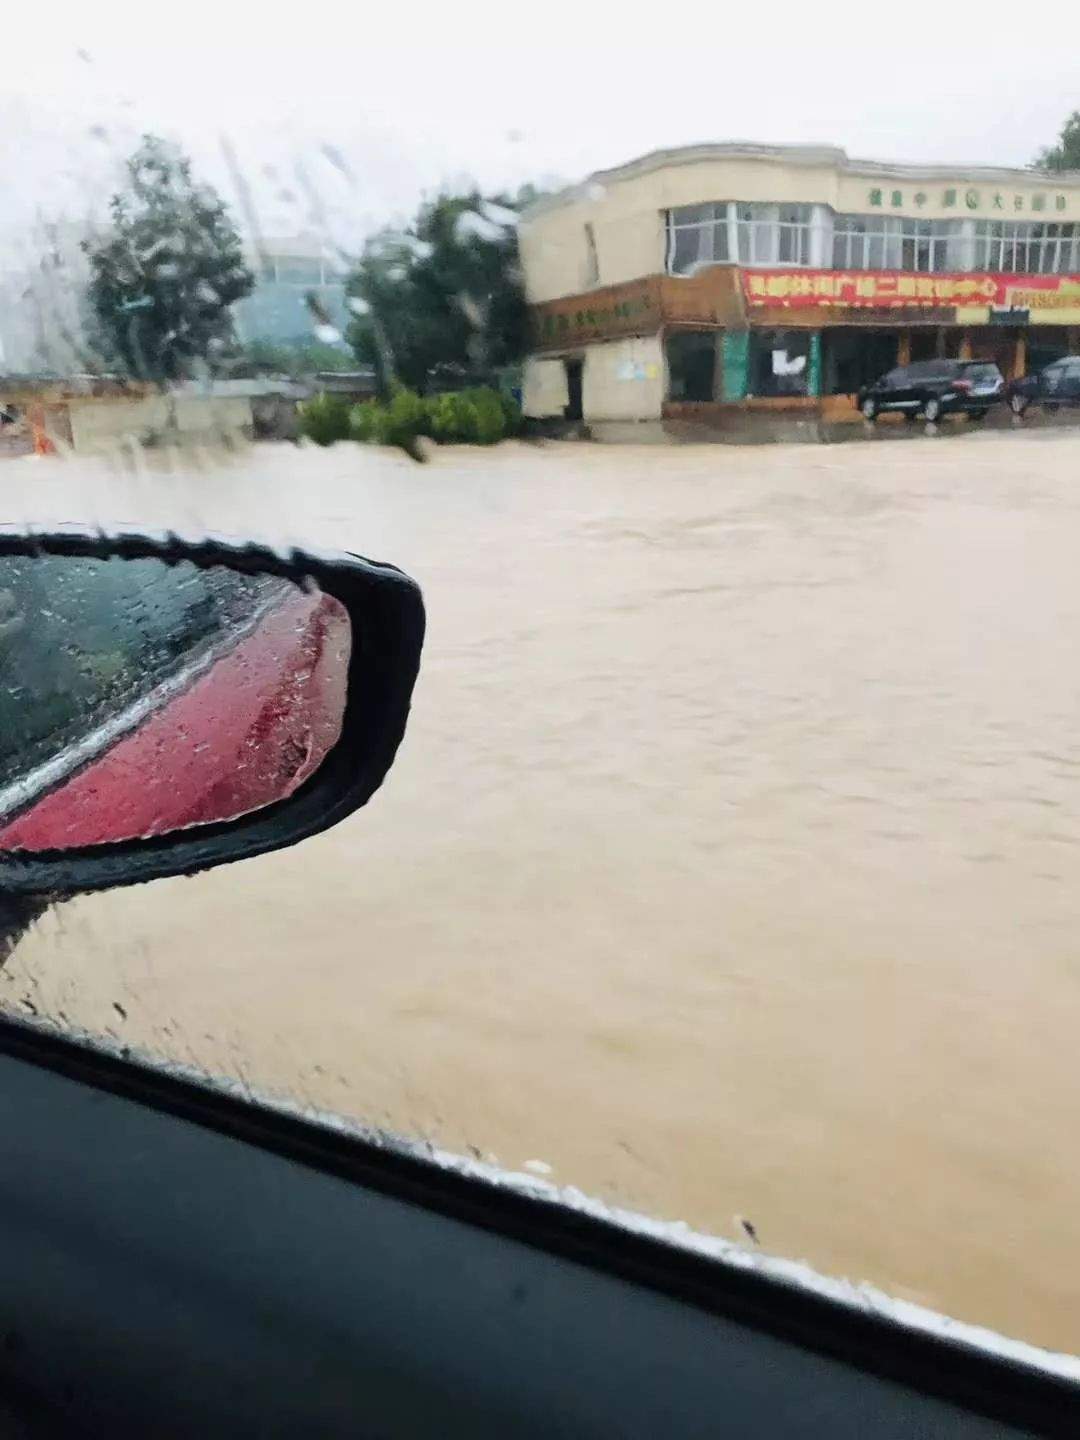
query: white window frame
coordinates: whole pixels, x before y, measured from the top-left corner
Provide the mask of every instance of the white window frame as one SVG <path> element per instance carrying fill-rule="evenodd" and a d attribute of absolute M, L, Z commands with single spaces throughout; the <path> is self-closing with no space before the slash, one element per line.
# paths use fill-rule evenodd
<path fill-rule="evenodd" d="M 976 223 L 975 254 L 977 268 L 1004 273 L 1066 274 L 1080 271 L 1080 226 L 1073 222 L 1014 220 L 981 220 Z M 1022 257 L 1024 265 L 1017 263 Z"/>
<path fill-rule="evenodd" d="M 692 275 L 708 265 L 733 263 L 746 267 L 803 268 L 823 262 L 829 228 L 828 207 L 799 202 L 749 202 L 719 201 L 669 209 L 665 214 L 665 268 L 668 274 Z M 702 232 L 699 257 L 688 269 L 676 270 L 674 266 L 678 233 L 690 230 Z M 713 211 L 712 217 L 693 220 L 680 220 L 680 215 L 707 208 Z M 726 255 L 717 255 L 716 236 L 724 234 Z M 797 211 L 796 219 L 781 218 L 784 212 Z"/>
<path fill-rule="evenodd" d="M 704 202 L 694 205 L 669 209 L 665 216 L 665 233 L 666 245 L 665 270 L 672 275 L 692 276 L 702 269 L 715 264 L 730 263 L 731 243 L 730 203 L 726 202 Z M 676 270 L 674 266 L 677 234 L 688 231 L 699 231 L 704 242 L 698 246 L 698 258 L 687 270 Z M 689 210 L 701 210 L 711 208 L 714 215 L 704 219 L 680 222 L 677 216 Z M 716 236 L 718 231 L 723 233 L 728 256 L 716 258 Z"/>
<path fill-rule="evenodd" d="M 668 274 L 692 275 L 713 264 L 737 264 L 745 268 L 815 268 L 876 271 L 889 270 L 917 274 L 982 270 L 1010 273 L 1080 274 L 1080 222 L 1032 220 L 910 217 L 881 214 L 833 213 L 828 206 L 797 203 L 798 220 L 780 219 L 795 203 L 721 201 L 674 208 L 665 212 L 665 268 Z M 701 231 L 700 257 L 685 270 L 673 269 L 677 234 L 687 230 Z M 710 217 L 679 223 L 679 214 L 709 209 Z"/>

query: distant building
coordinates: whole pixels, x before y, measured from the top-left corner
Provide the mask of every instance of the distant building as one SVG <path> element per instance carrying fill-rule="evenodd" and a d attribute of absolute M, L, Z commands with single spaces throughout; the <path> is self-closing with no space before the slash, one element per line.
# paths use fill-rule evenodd
<path fill-rule="evenodd" d="M 90 368 L 94 359 L 88 337 L 89 309 L 86 296 L 91 272 L 80 244 L 89 232 L 87 223 L 38 223 L 6 259 L 0 258 L 0 374 L 75 374 Z M 257 280 L 252 294 L 234 306 L 235 329 L 241 342 L 262 340 L 278 344 L 305 344 L 330 337 L 318 334 L 320 325 L 329 324 L 343 339 L 348 313 L 345 301 L 345 277 L 341 266 L 324 255 L 315 236 L 264 241 L 261 255 L 248 259 Z"/>
<path fill-rule="evenodd" d="M 583 419 L 600 432 L 633 422 L 694 421 L 723 424 L 733 411 L 776 410 L 850 417 L 852 393 L 898 363 L 938 357 L 993 358 L 1010 377 L 1080 348 L 1080 171 L 1055 174 L 1002 168 L 896 164 L 857 160 L 832 146 L 732 144 L 704 145 L 654 152 L 535 202 L 522 213 L 519 236 L 533 325 L 533 352 L 525 368 L 525 414 Z"/>
<path fill-rule="evenodd" d="M 288 239 L 263 239 L 259 255 L 250 261 L 256 276 L 256 286 L 252 293 L 234 307 L 238 337 L 245 342 L 261 340 L 282 344 L 304 344 L 319 338 L 316 328 L 321 322 L 320 315 L 343 336 L 346 324 L 345 277 L 341 264 L 325 255 L 316 236 L 301 236 Z"/>

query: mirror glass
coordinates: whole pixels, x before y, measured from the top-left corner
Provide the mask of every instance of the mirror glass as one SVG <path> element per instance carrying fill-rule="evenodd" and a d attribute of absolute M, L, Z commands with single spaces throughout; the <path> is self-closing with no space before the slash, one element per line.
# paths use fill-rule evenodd
<path fill-rule="evenodd" d="M 92 559 L 43 555 L 0 558 L 0 851 L 64 849 L 157 835 L 239 816 L 288 796 L 315 772 L 341 734 L 352 635 L 347 610 L 313 582 L 156 559 Z"/>

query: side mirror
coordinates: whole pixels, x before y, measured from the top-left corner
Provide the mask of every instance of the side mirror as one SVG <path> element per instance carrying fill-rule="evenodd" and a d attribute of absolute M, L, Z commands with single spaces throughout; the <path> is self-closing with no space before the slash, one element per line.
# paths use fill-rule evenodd
<path fill-rule="evenodd" d="M 404 733 L 424 632 L 424 607 L 417 584 L 395 568 L 348 555 L 319 556 L 224 541 L 67 532 L 0 532 L 0 895 L 71 894 L 196 871 L 288 846 L 339 822 L 367 801 L 383 781 Z"/>

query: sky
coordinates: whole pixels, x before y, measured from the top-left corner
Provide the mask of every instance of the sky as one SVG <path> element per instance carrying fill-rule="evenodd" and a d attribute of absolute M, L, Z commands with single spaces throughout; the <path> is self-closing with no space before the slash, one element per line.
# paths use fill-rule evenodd
<path fill-rule="evenodd" d="M 1016 6 L 998 23 L 986 8 L 909 2 L 884 9 L 861 3 L 747 5 L 734 17 L 728 4 L 689 1 L 656 10 L 605 0 L 492 3 L 365 5 L 328 0 L 311 10 L 231 0 L 190 0 L 171 9 L 126 0 L 56 1 L 5 16 L 5 76 L 0 98 L 0 155 L 8 182 L 0 215 L 0 241 L 37 211 L 79 217 L 109 194 L 119 161 L 146 129 L 168 134 L 189 149 L 198 168 L 235 202 L 235 173 L 242 173 L 266 234 L 320 228 L 348 249 L 365 230 L 411 211 L 421 193 L 468 175 L 491 189 L 531 180 L 573 179 L 658 147 L 727 139 L 833 143 L 865 158 L 1022 165 L 1055 136 L 1069 110 L 1080 107 L 1080 6 L 1046 0 L 1026 27 Z"/>

